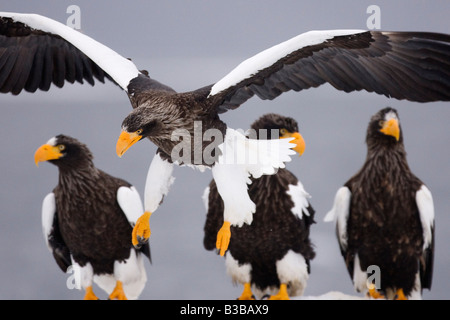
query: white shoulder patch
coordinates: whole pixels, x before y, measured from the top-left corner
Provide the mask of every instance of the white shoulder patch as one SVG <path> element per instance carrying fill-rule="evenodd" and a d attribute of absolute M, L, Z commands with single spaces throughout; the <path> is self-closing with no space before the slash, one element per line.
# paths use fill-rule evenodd
<path fill-rule="evenodd" d="M 128 187 L 123 186 L 118 189 L 117 194 L 117 200 L 119 205 L 127 217 L 128 221 L 134 224 L 137 220 L 144 212 L 140 196 L 138 192 L 134 186 Z"/>
<path fill-rule="evenodd" d="M 147 176 L 145 187 L 145 211 L 154 212 L 158 208 L 164 197 L 169 192 L 170 188 L 173 183 L 175 179 L 172 175 L 173 169 L 173 164 L 167 161 L 162 159 L 159 154 L 155 154 L 148 171 Z"/>
<path fill-rule="evenodd" d="M 85 54 L 106 72 L 125 90 L 132 79 L 138 76 L 140 72 L 136 67 L 133 62 L 123 57 L 108 47 L 85 35 L 80 32 L 52 19 L 36 14 L 26 14 L 6 12 L 0 12 L 0 16 L 12 18 L 15 21 L 21 22 L 35 29 L 40 30 L 58 35 L 72 44 Z"/>
<path fill-rule="evenodd" d="M 337 192 L 334 201 L 333 208 L 325 215 L 324 221 L 327 222 L 335 221 L 337 227 L 338 237 L 339 242 L 342 247 L 346 248 L 347 244 L 347 221 L 349 213 L 351 197 L 351 191 L 346 187 L 341 187 Z"/>
<path fill-rule="evenodd" d="M 309 212 L 307 208 L 309 207 L 309 203 L 308 199 L 312 197 L 305 191 L 303 186 L 301 182 L 300 181 L 295 185 L 289 185 L 289 189 L 287 190 L 287 194 L 289 194 L 294 204 L 294 206 L 291 210 L 293 214 L 297 216 L 298 218 L 302 219 L 303 214 L 309 216 Z"/>
<path fill-rule="evenodd" d="M 41 215 L 42 228 L 44 236 L 46 243 L 50 250 L 50 248 L 48 242 L 48 238 L 52 230 L 53 226 L 54 214 L 55 216 L 56 211 L 56 207 L 55 196 L 53 192 L 47 195 L 44 199 L 42 205 L 42 217 Z"/>
<path fill-rule="evenodd" d="M 206 211 L 208 211 L 209 207 L 209 201 L 210 187 L 208 187 L 210 186 L 206 187 L 203 193 L 202 198 L 203 203 L 205 207 Z"/>
<path fill-rule="evenodd" d="M 416 196 L 416 202 L 419 210 L 420 218 L 423 230 L 424 245 L 424 249 L 428 247 L 432 243 L 433 237 L 432 229 L 434 226 L 434 205 L 432 195 L 429 189 L 425 185 L 421 185 L 423 186 L 417 191 Z"/>

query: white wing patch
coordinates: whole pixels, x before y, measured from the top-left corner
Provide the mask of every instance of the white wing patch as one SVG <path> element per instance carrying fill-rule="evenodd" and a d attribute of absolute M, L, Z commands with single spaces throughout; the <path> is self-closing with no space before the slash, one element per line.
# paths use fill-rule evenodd
<path fill-rule="evenodd" d="M 53 226 L 54 214 L 55 216 L 56 210 L 56 206 L 55 197 L 54 193 L 49 193 L 44 199 L 42 205 L 42 214 L 41 218 L 42 224 L 42 228 L 45 240 L 48 248 L 51 250 L 51 249 L 48 243 L 48 238 L 52 230 Z"/>
<path fill-rule="evenodd" d="M 334 204 L 332 209 L 325 215 L 324 221 L 327 222 L 335 221 L 337 228 L 338 235 L 340 244 L 343 248 L 347 248 L 347 221 L 349 213 L 351 194 L 350 190 L 346 187 L 341 187 L 337 192 L 334 200 Z"/>
<path fill-rule="evenodd" d="M 134 224 L 137 220 L 144 212 L 143 207 L 140 196 L 138 192 L 134 186 L 128 187 L 123 186 L 118 189 L 117 194 L 117 200 L 119 205 L 127 217 L 128 221 Z"/>
<path fill-rule="evenodd" d="M 217 82 L 211 89 L 210 96 L 214 95 L 252 76 L 258 72 L 273 65 L 275 62 L 291 53 L 304 47 L 318 44 L 323 42 L 336 36 L 341 36 L 365 32 L 367 30 L 326 30 L 324 31 L 312 31 L 301 34 L 297 36 L 263 51 L 244 61 L 224 77 Z"/>
<path fill-rule="evenodd" d="M 308 199 L 312 197 L 305 191 L 303 186 L 301 182 L 300 181 L 295 185 L 289 185 L 288 191 L 287 192 L 290 196 L 294 204 L 294 207 L 290 211 L 300 219 L 302 219 L 303 214 L 309 216 L 309 212 L 307 208 L 309 207 L 309 203 Z"/>
<path fill-rule="evenodd" d="M 421 223 L 423 228 L 424 250 L 431 245 L 433 238 L 432 240 L 433 235 L 432 230 L 434 226 L 434 205 L 432 195 L 429 189 L 425 185 L 421 185 L 423 186 L 417 191 L 416 196 L 416 202 L 419 210 Z"/>
<path fill-rule="evenodd" d="M 35 14 L 25 14 L 5 12 L 0 12 L 0 16 L 12 18 L 15 21 L 21 22 L 35 29 L 55 34 L 60 36 L 83 52 L 85 54 L 106 72 L 125 90 L 132 79 L 138 76 L 140 72 L 132 62 L 106 46 L 87 36 L 59 22 L 43 16 Z"/>

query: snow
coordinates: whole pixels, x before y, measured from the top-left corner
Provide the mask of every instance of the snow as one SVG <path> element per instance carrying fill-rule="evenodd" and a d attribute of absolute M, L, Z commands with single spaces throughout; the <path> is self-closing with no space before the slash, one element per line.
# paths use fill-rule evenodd
<path fill-rule="evenodd" d="M 337 291 L 330 291 L 326 293 L 318 296 L 307 296 L 291 297 L 292 300 L 368 300 L 368 298 L 362 296 L 350 295 Z"/>

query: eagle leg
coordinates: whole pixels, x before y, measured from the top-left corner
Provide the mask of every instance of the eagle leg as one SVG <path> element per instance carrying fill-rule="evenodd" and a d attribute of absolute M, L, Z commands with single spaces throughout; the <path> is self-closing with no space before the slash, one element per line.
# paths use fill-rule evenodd
<path fill-rule="evenodd" d="M 368 296 L 374 299 L 384 299 L 385 297 L 385 296 L 378 292 L 376 289 L 374 284 L 371 284 L 369 285 Z"/>
<path fill-rule="evenodd" d="M 220 255 L 223 256 L 228 248 L 231 236 L 230 223 L 229 221 L 224 221 L 223 225 L 219 231 L 218 231 L 216 243 L 216 248 L 220 251 Z"/>
<path fill-rule="evenodd" d="M 151 232 L 149 222 L 149 220 L 152 212 L 146 211 L 137 220 L 132 232 L 132 243 L 134 247 L 138 249 L 143 245 L 148 242 Z"/>
<path fill-rule="evenodd" d="M 88 286 L 86 289 L 86 294 L 85 292 L 84 300 L 99 300 L 99 298 L 94 294 L 92 286 Z"/>
<path fill-rule="evenodd" d="M 269 299 L 270 300 L 290 300 L 287 290 L 287 284 L 283 283 L 279 285 L 281 286 L 280 287 L 279 292 L 275 295 L 270 296 Z"/>
<path fill-rule="evenodd" d="M 396 291 L 396 295 L 395 300 L 408 300 L 404 293 L 402 288 L 401 288 Z"/>
<path fill-rule="evenodd" d="M 246 283 L 245 282 L 243 291 L 241 295 L 237 300 L 255 300 L 255 296 L 253 294 L 251 290 L 251 285 L 250 283 Z"/>
<path fill-rule="evenodd" d="M 117 281 L 116 284 L 116 286 L 113 291 L 109 296 L 109 300 L 127 300 L 127 298 L 123 290 L 122 282 L 121 281 Z"/>

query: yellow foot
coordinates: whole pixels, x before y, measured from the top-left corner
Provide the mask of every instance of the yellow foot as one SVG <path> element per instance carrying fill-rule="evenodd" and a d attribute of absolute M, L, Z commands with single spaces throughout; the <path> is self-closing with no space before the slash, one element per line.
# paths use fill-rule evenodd
<path fill-rule="evenodd" d="M 149 226 L 149 221 L 151 214 L 152 213 L 147 211 L 138 218 L 138 219 L 135 226 L 134 227 L 132 233 L 132 243 L 134 247 L 138 249 L 143 245 L 147 243 L 151 234 L 150 225 Z"/>
<path fill-rule="evenodd" d="M 369 284 L 368 296 L 375 299 L 385 299 L 385 296 L 379 293 L 376 288 L 374 284 L 372 283 L 373 284 Z"/>
<path fill-rule="evenodd" d="M 399 288 L 401 289 L 398 289 L 396 293 L 396 297 L 395 300 L 408 300 L 406 296 L 404 294 L 403 289 Z"/>
<path fill-rule="evenodd" d="M 84 300 L 99 300 L 99 298 L 94 294 L 92 286 L 90 286 L 86 288 L 86 292 L 84 298 Z"/>
<path fill-rule="evenodd" d="M 228 248 L 231 236 L 230 226 L 230 222 L 226 221 L 224 221 L 223 225 L 219 231 L 218 231 L 216 243 L 216 248 L 220 251 L 220 255 L 223 256 Z"/>
<path fill-rule="evenodd" d="M 244 289 L 241 295 L 237 300 L 255 300 L 255 298 L 251 290 L 251 286 L 250 283 L 245 283 L 244 285 Z"/>
<path fill-rule="evenodd" d="M 287 290 L 287 285 L 283 283 L 280 286 L 279 292 L 275 295 L 270 296 L 269 299 L 270 300 L 290 300 Z"/>
<path fill-rule="evenodd" d="M 109 300 L 127 300 L 127 298 L 123 290 L 122 283 L 121 281 L 117 281 L 116 284 L 116 286 L 112 293 L 109 296 Z"/>

